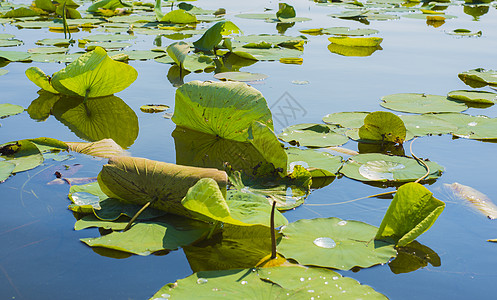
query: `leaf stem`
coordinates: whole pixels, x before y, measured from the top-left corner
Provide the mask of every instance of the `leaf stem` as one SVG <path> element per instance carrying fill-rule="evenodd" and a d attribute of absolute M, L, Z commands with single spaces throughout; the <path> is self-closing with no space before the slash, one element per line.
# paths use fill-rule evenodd
<path fill-rule="evenodd" d="M 412 150 L 412 146 L 413 142 L 417 139 L 417 137 L 413 139 L 410 144 L 410 152 L 414 159 L 415 157 L 416 161 L 424 166 L 427 171 L 424 175 L 416 180 L 415 183 L 418 183 L 423 180 L 427 177 L 428 177 L 430 173 L 430 169 L 428 165 L 422 160 L 417 157 L 413 152 Z"/>
<path fill-rule="evenodd" d="M 130 229 L 132 225 L 145 209 L 149 207 L 152 204 L 153 200 L 148 202 L 131 218 L 131 219 L 126 226 L 122 232 L 124 232 Z"/>
<path fill-rule="evenodd" d="M 220 221 L 215 221 L 215 222 L 212 227 L 207 236 L 206 239 L 210 239 L 214 233 L 215 231 L 218 227 L 220 223 Z"/>
<path fill-rule="evenodd" d="M 273 201 L 272 207 L 270 220 L 271 240 L 271 259 L 276 259 L 277 257 L 276 244 L 275 227 L 275 223 L 274 218 L 275 220 L 275 215 L 276 201 Z"/>

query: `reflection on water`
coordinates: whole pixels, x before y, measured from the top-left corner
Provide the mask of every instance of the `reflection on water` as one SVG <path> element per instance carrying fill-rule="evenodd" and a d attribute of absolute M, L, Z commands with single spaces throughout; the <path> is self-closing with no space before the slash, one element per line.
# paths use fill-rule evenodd
<path fill-rule="evenodd" d="M 407 273 L 426 267 L 428 263 L 435 267 L 441 267 L 441 260 L 437 253 L 433 250 L 427 246 L 423 245 L 416 241 L 413 241 L 404 247 L 400 247 L 397 249 L 398 253 L 397 257 L 389 263 L 390 270 L 395 274 Z"/>
<path fill-rule="evenodd" d="M 85 103 L 83 98 L 57 95 L 44 91 L 39 91 L 39 97 L 31 102 L 27 110 L 31 118 L 38 121 L 44 121 L 52 114 L 58 120 L 65 125 L 81 139 L 91 142 L 98 141 L 107 138 L 111 138 L 123 148 L 127 148 L 133 144 L 138 135 L 139 128 L 138 123 L 138 119 L 135 113 L 123 100 L 116 96 L 110 96 L 95 98 L 89 98 Z"/>
<path fill-rule="evenodd" d="M 359 47 L 340 45 L 332 43 L 328 46 L 328 50 L 333 53 L 338 54 L 344 56 L 361 57 L 365 57 L 370 56 L 375 52 L 378 50 L 382 50 L 384 49 L 380 46 L 370 47 Z"/>

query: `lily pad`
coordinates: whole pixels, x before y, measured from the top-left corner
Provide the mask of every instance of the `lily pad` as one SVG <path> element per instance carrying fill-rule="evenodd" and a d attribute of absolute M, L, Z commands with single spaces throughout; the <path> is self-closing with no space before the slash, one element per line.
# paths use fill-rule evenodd
<path fill-rule="evenodd" d="M 338 172 L 342 165 L 342 157 L 338 156 L 334 156 L 326 152 L 321 152 L 311 149 L 307 150 L 303 150 L 296 148 L 290 148 L 285 151 L 288 156 L 288 170 L 292 173 L 294 165 L 300 165 L 308 170 L 311 174 L 313 178 L 322 177 L 336 176 Z"/>
<path fill-rule="evenodd" d="M 129 221 L 129 218 L 124 217 L 120 219 L 113 221 L 105 221 L 99 219 L 93 215 L 87 215 L 82 218 L 76 221 L 74 226 L 74 230 L 78 231 L 84 229 L 96 227 L 108 230 L 120 231 L 126 228 Z"/>
<path fill-rule="evenodd" d="M 0 47 L 13 47 L 18 46 L 23 44 L 23 42 L 19 40 L 15 39 L 6 40 L 4 39 L 0 39 Z"/>
<path fill-rule="evenodd" d="M 12 171 L 12 173 L 16 173 L 29 170 L 34 168 L 40 165 L 44 160 L 42 153 L 34 143 L 26 139 L 27 140 L 22 140 L 6 143 L 0 145 L 0 157 L 4 158 L 6 161 L 15 165 L 15 167 Z"/>
<path fill-rule="evenodd" d="M 30 57 L 31 56 L 29 53 L 16 51 L 0 51 L 0 58 L 2 58 L 6 60 L 15 62 L 18 61 L 27 61 Z"/>
<path fill-rule="evenodd" d="M 138 119 L 135 113 L 126 103 L 116 96 L 106 96 L 108 97 L 91 98 L 84 102 L 83 98 L 63 97 L 53 105 L 52 113 L 57 119 L 65 125 L 79 137 L 87 141 L 93 142 L 108 138 L 112 139 L 123 148 L 131 146 L 137 138 L 139 129 L 138 124 Z"/>
<path fill-rule="evenodd" d="M 367 140 L 381 142 L 390 142 L 398 144 L 402 144 L 406 138 L 406 128 L 402 120 L 397 116 L 389 112 L 377 111 L 369 114 L 365 117 L 363 126 L 359 128 L 359 138 L 362 140 Z"/>
<path fill-rule="evenodd" d="M 106 50 L 110 50 L 123 49 L 131 46 L 133 45 L 129 43 L 119 42 L 91 42 L 85 44 L 86 49 L 89 51 L 96 49 L 98 47 L 100 47 Z"/>
<path fill-rule="evenodd" d="M 48 46 L 61 46 L 66 47 L 70 45 L 73 41 L 69 39 L 64 39 L 60 38 L 56 39 L 51 39 L 45 38 L 47 39 L 38 40 L 35 44 L 39 45 Z"/>
<path fill-rule="evenodd" d="M 458 76 L 463 82 L 474 88 L 483 87 L 487 85 L 493 85 L 493 86 L 497 85 L 497 71 L 491 70 L 486 70 L 482 68 L 476 68 L 478 69 L 473 69 L 465 72 L 459 73 Z"/>
<path fill-rule="evenodd" d="M 458 127 L 456 131 L 451 132 L 456 136 L 463 138 L 476 139 L 480 140 L 491 139 L 497 139 L 497 118 L 490 118 L 483 116 L 473 116 L 464 114 L 450 113 L 445 114 L 439 114 L 433 115 Z"/>
<path fill-rule="evenodd" d="M 480 36 L 482 35 L 482 31 L 473 31 L 466 29 L 455 29 L 451 31 L 450 31 L 445 32 L 450 35 L 467 36 Z"/>
<path fill-rule="evenodd" d="M 233 49 L 233 53 L 244 58 L 257 60 L 262 61 L 270 61 L 279 60 L 283 58 L 297 58 L 303 54 L 304 52 L 296 49 L 280 48 L 261 49 L 245 48 L 240 48 L 242 47 Z"/>
<path fill-rule="evenodd" d="M 248 129 L 253 121 L 259 121 L 264 124 L 273 129 L 271 113 L 267 105 L 265 100 L 260 92 L 244 83 L 236 82 L 204 82 L 195 81 L 184 84 L 176 91 L 175 109 L 172 120 L 176 125 L 231 140 L 245 142 L 249 142 Z"/>
<path fill-rule="evenodd" d="M 419 163 L 415 159 L 411 158 L 372 153 L 360 154 L 352 157 L 347 160 L 339 172 L 350 178 L 362 181 L 390 181 L 401 182 L 414 181 L 426 174 L 426 169 Z M 424 162 L 430 167 L 430 172 L 426 180 L 435 179 L 441 176 L 444 168 L 434 162 L 428 161 Z"/>
<path fill-rule="evenodd" d="M 222 73 L 218 73 L 214 75 L 214 78 L 225 81 L 229 80 L 230 81 L 250 82 L 254 81 L 258 81 L 266 79 L 269 76 L 261 73 L 239 72 L 224 72 Z"/>
<path fill-rule="evenodd" d="M 287 259 L 291 258 L 304 265 L 312 265 L 344 270 L 348 270 L 356 266 L 365 268 L 388 262 L 392 257 L 396 256 L 396 252 L 394 248 L 394 244 L 373 240 L 378 229 L 374 226 L 358 221 L 347 221 L 336 218 L 319 218 L 310 220 L 303 219 L 289 224 L 281 229 L 283 236 L 279 242 L 278 247 L 278 251 Z"/>
<path fill-rule="evenodd" d="M 14 163 L 7 161 L 0 161 L 0 184 L 9 178 L 16 166 L 15 163 Z"/>
<path fill-rule="evenodd" d="M 242 14 L 238 14 L 234 16 L 236 17 L 246 19 L 253 19 L 266 20 L 276 18 L 276 14 L 272 13 L 246 13 Z"/>
<path fill-rule="evenodd" d="M 223 36 L 231 34 L 241 33 L 241 31 L 233 22 L 229 21 L 220 21 L 212 26 L 203 34 L 201 38 L 193 43 L 196 49 L 203 51 L 208 51 L 206 52 L 212 51 L 215 47 L 219 45 L 223 38 Z"/>
<path fill-rule="evenodd" d="M 144 256 L 162 250 L 175 250 L 183 246 L 191 244 L 208 232 L 209 228 L 205 223 L 184 219 L 167 217 L 155 222 L 141 222 L 134 224 L 127 232 L 114 232 L 98 238 L 89 238 L 80 240 L 91 247 L 102 247 Z"/>
<path fill-rule="evenodd" d="M 37 67 L 29 67 L 25 72 L 25 73 L 29 80 L 30 80 L 43 90 L 49 92 L 53 94 L 59 94 L 59 92 L 53 88 L 52 84 L 51 83 L 51 78 L 47 75 L 40 69 Z"/>
<path fill-rule="evenodd" d="M 448 93 L 447 97 L 465 102 L 469 102 L 485 104 L 495 104 L 497 101 L 497 94 L 495 93 L 483 91 L 461 90 L 455 90 L 457 91 L 452 91 Z"/>
<path fill-rule="evenodd" d="M 466 110 L 468 107 L 463 102 L 451 100 L 444 96 L 424 94 L 406 93 L 402 93 L 398 94 L 394 94 L 382 97 L 382 102 L 380 105 L 388 109 L 404 112 L 415 113 L 430 113 L 453 112 L 460 112 Z"/>
<path fill-rule="evenodd" d="M 157 113 L 166 111 L 169 107 L 168 105 L 160 104 L 150 104 L 146 105 L 142 105 L 140 108 L 141 111 L 147 113 Z"/>
<path fill-rule="evenodd" d="M 364 119 L 370 112 L 337 112 L 339 113 L 334 113 L 326 115 L 322 120 L 327 124 L 336 125 L 346 128 L 359 128 L 364 125 Z"/>
<path fill-rule="evenodd" d="M 7 103 L 3 103 L 1 104 L 0 105 L 0 118 L 5 118 L 9 116 L 16 115 L 22 113 L 24 110 L 25 109 L 21 106 Z"/>
<path fill-rule="evenodd" d="M 398 246 L 405 246 L 416 239 L 420 235 L 429 229 L 444 209 L 445 203 L 433 197 L 433 193 L 418 183 L 407 183 L 398 189 L 385 215 L 375 238 L 378 239 L 392 241 Z"/>
<path fill-rule="evenodd" d="M 98 97 L 107 96 L 121 91 L 128 87 L 137 77 L 137 71 L 132 67 L 126 64 L 112 60 L 103 48 L 98 47 L 94 50 L 81 56 L 63 69 L 53 74 L 51 82 L 54 88 L 61 93 L 71 95 L 77 95 L 85 97 Z"/>
<path fill-rule="evenodd" d="M 348 27 L 330 27 L 332 28 L 327 28 L 320 31 L 324 34 L 329 34 L 343 36 L 364 36 L 374 34 L 376 34 L 380 31 L 373 29 L 365 28 L 351 29 Z"/>
<path fill-rule="evenodd" d="M 59 47 L 38 47 L 36 48 L 28 49 L 29 54 L 30 53 L 37 54 L 46 54 L 61 53 L 65 53 L 69 50 L 68 49 Z"/>
<path fill-rule="evenodd" d="M 337 146 L 345 144 L 348 140 L 346 136 L 334 132 L 332 128 L 328 125 L 322 124 L 299 124 L 297 125 L 293 125 L 284 129 L 283 132 L 278 135 L 278 138 L 291 144 L 309 147 L 322 147 Z"/>
<path fill-rule="evenodd" d="M 112 139 L 104 139 L 99 141 L 90 143 L 78 142 L 66 142 L 69 150 L 80 153 L 97 157 L 109 158 L 113 156 L 117 156 L 126 155 L 125 150 L 120 146 Z"/>
<path fill-rule="evenodd" d="M 115 42 L 131 40 L 136 39 L 137 37 L 133 35 L 123 34 L 95 34 L 97 35 L 92 35 L 80 38 L 79 40 L 81 40 L 89 42 Z"/>
<path fill-rule="evenodd" d="M 401 115 L 399 116 L 404 123 L 407 130 L 407 135 L 419 136 L 430 135 L 437 135 L 451 133 L 457 130 L 458 127 L 455 125 L 436 117 L 438 115 L 432 114 L 424 114 L 420 115 Z"/>

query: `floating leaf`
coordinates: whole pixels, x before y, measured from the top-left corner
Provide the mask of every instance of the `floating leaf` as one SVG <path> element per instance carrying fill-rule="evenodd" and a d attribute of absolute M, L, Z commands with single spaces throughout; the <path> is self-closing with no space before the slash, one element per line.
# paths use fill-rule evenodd
<path fill-rule="evenodd" d="M 486 70 L 482 68 L 476 68 L 478 69 L 473 69 L 465 72 L 459 73 L 458 76 L 463 82 L 474 88 L 483 87 L 487 85 L 497 85 L 497 71 L 491 70 Z"/>
<path fill-rule="evenodd" d="M 259 121 L 273 130 L 271 114 L 265 100 L 260 92 L 244 83 L 236 82 L 204 82 L 194 81 L 183 85 L 176 91 L 175 109 L 172 120 L 176 125 L 231 140 L 244 142 L 248 142 L 248 129 L 253 121 Z"/>
<path fill-rule="evenodd" d="M 39 47 L 35 48 L 29 49 L 28 50 L 29 53 L 38 54 L 45 54 L 62 53 L 66 53 L 68 49 L 59 47 Z"/>
<path fill-rule="evenodd" d="M 279 3 L 279 9 L 276 13 L 276 17 L 279 19 L 285 19 L 292 18 L 296 17 L 296 13 L 294 7 L 286 3 Z"/>
<path fill-rule="evenodd" d="M 114 232 L 98 238 L 90 238 L 80 240 L 91 247 L 102 247 L 126 252 L 144 256 L 162 250 L 175 250 L 183 246 L 191 244 L 206 234 L 209 228 L 202 223 L 184 219 L 167 217 L 155 222 L 140 222 L 133 225 L 128 231 L 122 232 Z"/>
<path fill-rule="evenodd" d="M 142 205 L 152 201 L 151 207 L 173 213 L 187 216 L 191 214 L 181 205 L 181 201 L 189 189 L 199 180 L 206 177 L 213 178 L 217 182 L 220 187 L 221 191 L 225 191 L 227 178 L 225 172 L 212 169 L 190 167 L 177 165 L 140 158 L 130 157 L 111 157 L 108 164 L 104 165 L 98 177 L 98 179 L 101 189 L 109 196 L 130 203 Z"/>
<path fill-rule="evenodd" d="M 19 40 L 14 39 L 8 40 L 6 40 L 0 39 L 0 47 L 13 47 L 18 46 L 23 44 L 23 42 Z"/>
<path fill-rule="evenodd" d="M 286 128 L 278 136 L 279 139 L 294 145 L 296 144 L 301 146 L 312 147 L 323 147 L 336 146 L 345 144 L 348 140 L 346 136 L 334 132 L 330 126 L 323 124 L 299 124 L 297 125 L 293 125 Z"/>
<path fill-rule="evenodd" d="M 163 22 L 181 24 L 196 23 L 197 19 L 195 15 L 182 9 L 178 9 L 170 12 L 164 15 L 159 21 L 159 22 Z"/>
<path fill-rule="evenodd" d="M 357 47 L 375 47 L 379 46 L 383 39 L 378 37 L 361 38 L 353 37 L 355 38 L 349 37 L 329 37 L 328 40 L 333 43 L 339 45 Z"/>
<path fill-rule="evenodd" d="M 79 40 L 81 44 L 81 41 L 92 42 L 115 42 L 132 40 L 137 38 L 136 36 L 125 34 L 99 34 L 95 35 L 92 35 L 80 38 Z"/>
<path fill-rule="evenodd" d="M 66 47 L 70 45 L 70 44 L 74 42 L 70 39 L 61 39 L 63 38 L 55 39 L 48 39 L 49 38 L 45 39 L 39 40 L 34 44 L 40 45 L 49 46 L 61 46 Z"/>
<path fill-rule="evenodd" d="M 269 76 L 261 73 L 239 72 L 221 72 L 223 73 L 218 73 L 214 75 L 214 78 L 226 81 L 226 80 L 233 81 L 247 82 L 258 81 L 266 79 Z"/>
<path fill-rule="evenodd" d="M 0 105 L 0 118 L 5 118 L 9 116 L 16 115 L 22 113 L 24 110 L 25 109 L 21 106 L 7 103 L 3 103 L 1 104 Z"/>
<path fill-rule="evenodd" d="M 87 215 L 76 221 L 74 226 L 74 230 L 78 231 L 79 230 L 95 227 L 97 227 L 108 230 L 120 231 L 125 229 L 129 221 L 129 218 L 123 217 L 120 219 L 113 221 L 105 221 L 99 219 L 93 215 Z"/>
<path fill-rule="evenodd" d="M 108 138 L 112 139 L 123 148 L 131 146 L 137 138 L 139 129 L 138 124 L 138 119 L 135 113 L 126 103 L 116 96 L 106 96 L 108 97 L 91 98 L 84 102 L 83 98 L 63 97 L 54 103 L 52 111 L 54 116 L 65 125 L 79 137 L 90 142 L 97 141 Z"/>
<path fill-rule="evenodd" d="M 0 183 L 4 182 L 7 178 L 8 179 L 14 170 L 16 166 L 16 164 L 8 161 L 0 161 Z"/>
<path fill-rule="evenodd" d="M 216 221 L 239 226 L 263 225 L 269 227 L 271 207 L 264 197 L 251 194 L 234 191 L 229 191 L 227 199 L 225 199 L 216 181 L 210 178 L 202 178 L 194 186 L 189 189 L 185 197 L 181 202 L 184 207 L 193 213 L 193 218 L 209 222 Z M 286 219 L 278 212 L 275 217 L 276 227 L 284 225 L 287 223 Z"/>
<path fill-rule="evenodd" d="M 16 165 L 12 173 L 16 173 L 29 170 L 34 168 L 40 165 L 44 161 L 43 156 L 39 149 L 34 143 L 27 139 L 1 144 L 0 147 L 0 157 L 5 159 L 5 161 Z"/>
<path fill-rule="evenodd" d="M 184 68 L 184 62 L 190 50 L 190 45 L 184 42 L 178 42 L 172 44 L 167 47 L 167 52 L 169 56 L 180 68 Z"/>
<path fill-rule="evenodd" d="M 359 138 L 362 140 L 367 140 L 383 142 L 390 142 L 398 144 L 402 144 L 406 137 L 406 128 L 403 121 L 397 116 L 389 112 L 377 111 L 369 114 L 365 117 L 363 126 L 359 128 Z"/>
<path fill-rule="evenodd" d="M 452 112 L 460 112 L 466 110 L 468 107 L 463 102 L 451 100 L 444 96 L 409 93 L 401 93 L 399 94 L 394 94 L 382 97 L 382 102 L 380 105 L 388 109 L 404 112 L 415 113 L 429 113 Z"/>
<path fill-rule="evenodd" d="M 436 117 L 438 115 L 432 114 L 424 114 L 420 115 L 401 115 L 399 116 L 404 123 L 407 130 L 407 136 L 411 135 L 413 136 L 436 135 L 451 133 L 457 130 L 458 127 L 451 123 Z"/>
<path fill-rule="evenodd" d="M 483 91 L 460 90 L 455 90 L 457 91 L 452 91 L 447 94 L 447 97 L 458 100 L 468 102 L 487 104 L 494 105 L 497 101 L 497 94 L 495 93 Z"/>
<path fill-rule="evenodd" d="M 364 36 L 374 34 L 376 34 L 380 31 L 373 29 L 366 28 L 360 29 L 351 29 L 348 27 L 330 27 L 332 28 L 327 28 L 320 31 L 324 34 L 328 34 L 344 36 Z"/>
<path fill-rule="evenodd" d="M 482 31 L 473 32 L 473 31 L 466 29 L 455 29 L 451 31 L 447 31 L 446 33 L 450 35 L 468 36 L 480 36 L 482 35 Z"/>
<path fill-rule="evenodd" d="M 87 10 L 89 12 L 94 12 L 94 13 L 99 11 L 99 9 L 104 9 L 115 10 L 118 8 L 123 8 L 132 7 L 132 5 L 124 2 L 120 0 L 102 0 L 92 4 Z"/>
<path fill-rule="evenodd" d="M 336 174 L 342 165 L 342 157 L 338 156 L 334 156 L 326 152 L 321 152 L 314 150 L 303 150 L 296 148 L 290 148 L 286 150 L 288 157 L 288 169 L 291 173 L 295 165 L 300 165 L 308 170 L 311 174 L 313 178 L 320 177 L 336 176 Z"/>
<path fill-rule="evenodd" d="M 71 185 L 68 197 L 72 203 L 69 207 L 69 209 L 75 212 L 84 213 L 93 213 L 93 209 L 101 209 L 100 201 L 106 199 L 107 197 L 101 190 L 97 182 L 87 184 L 83 185 Z"/>
<path fill-rule="evenodd" d="M 167 111 L 165 110 L 169 109 L 169 107 L 168 105 L 160 104 L 150 104 L 146 105 L 142 105 L 140 108 L 141 111 L 147 113 L 155 113 Z"/>
<path fill-rule="evenodd" d="M 276 15 L 272 13 L 245 13 L 243 14 L 238 14 L 234 16 L 236 17 L 246 19 L 254 19 L 267 20 L 271 19 L 276 18 Z"/>
<path fill-rule="evenodd" d="M 15 9 L 14 9 L 7 12 L 0 17 L 5 18 L 14 18 L 29 17 L 38 16 L 41 14 L 37 12 L 26 7 L 20 7 Z"/>
<path fill-rule="evenodd" d="M 364 125 L 364 121 L 365 117 L 370 113 L 368 112 L 340 112 L 338 113 L 334 113 L 326 115 L 322 120 L 327 124 L 336 125 L 346 128 L 359 128 Z"/>
<path fill-rule="evenodd" d="M 98 97 L 110 95 L 121 91 L 128 87 L 137 77 L 137 71 L 132 67 L 126 64 L 112 60 L 103 49 L 98 46 L 95 50 L 83 55 L 63 69 L 53 74 L 51 82 L 55 89 L 64 94 L 91 97 Z"/>
<path fill-rule="evenodd" d="M 257 121 L 254 121 L 250 126 L 248 130 L 248 141 L 256 148 L 259 153 L 261 153 L 267 162 L 271 163 L 275 170 L 277 170 L 282 176 L 286 176 L 287 158 L 286 154 L 271 128 L 265 124 Z"/>
<path fill-rule="evenodd" d="M 451 189 L 454 194 L 458 197 L 467 201 L 473 205 L 479 211 L 490 219 L 497 219 L 497 207 L 486 195 L 475 189 L 469 186 L 463 185 L 456 182 L 451 184 L 445 184 L 445 186 Z"/>
<path fill-rule="evenodd" d="M 27 61 L 30 57 L 31 56 L 30 54 L 25 52 L 11 51 L 0 51 L 0 58 L 10 61 L 14 61 L 12 62 L 19 61 Z"/>
<path fill-rule="evenodd" d="M 362 181 L 397 181 L 399 182 L 414 181 L 421 177 L 426 173 L 426 169 L 414 159 L 405 157 L 384 155 L 384 154 L 369 153 L 367 154 L 359 154 L 348 159 L 339 172 L 350 178 Z M 445 169 L 434 162 L 427 161 L 425 162 L 430 168 L 430 173 L 426 180 L 439 178 Z"/>
<path fill-rule="evenodd" d="M 358 221 L 346 221 L 336 218 L 319 218 L 310 220 L 303 219 L 289 224 L 281 229 L 283 236 L 278 245 L 278 251 L 288 259 L 291 258 L 304 265 L 313 265 L 344 270 L 348 270 L 356 266 L 364 268 L 387 262 L 393 257 L 397 255 L 393 244 L 373 240 L 377 231 L 377 227 Z"/>
<path fill-rule="evenodd" d="M 489 139 L 497 139 L 497 118 L 490 118 L 483 116 L 473 116 L 464 114 L 456 113 L 447 113 L 443 114 L 435 114 L 434 116 L 445 121 L 457 126 L 456 130 L 452 132 L 455 136 L 465 138 L 482 140 Z"/>
<path fill-rule="evenodd" d="M 375 239 L 386 240 L 395 242 L 397 246 L 401 247 L 406 245 L 413 241 L 420 235 L 430 228 L 444 209 L 445 203 L 433 197 L 433 193 L 418 183 L 408 183 L 399 187 L 384 217 L 376 235 Z"/>

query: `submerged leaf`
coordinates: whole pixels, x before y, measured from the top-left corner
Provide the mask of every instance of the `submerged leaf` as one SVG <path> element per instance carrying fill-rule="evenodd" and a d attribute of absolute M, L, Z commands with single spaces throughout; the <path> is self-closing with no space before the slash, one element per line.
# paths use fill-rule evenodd
<path fill-rule="evenodd" d="M 407 183 L 398 189 L 384 217 L 376 235 L 374 240 L 387 240 L 395 242 L 397 246 L 401 247 L 406 245 L 413 241 L 420 235 L 430 228 L 444 209 L 445 203 L 433 197 L 433 193 L 418 183 Z"/>
<path fill-rule="evenodd" d="M 473 205 L 479 211 L 490 219 L 497 219 L 497 207 L 486 195 L 475 189 L 469 186 L 463 185 L 456 182 L 451 184 L 445 184 L 446 187 L 450 188 L 455 195 L 462 199 L 464 199 Z"/>

